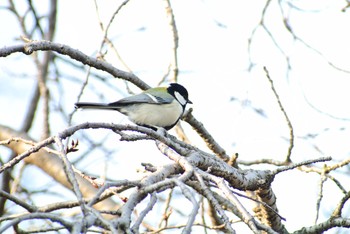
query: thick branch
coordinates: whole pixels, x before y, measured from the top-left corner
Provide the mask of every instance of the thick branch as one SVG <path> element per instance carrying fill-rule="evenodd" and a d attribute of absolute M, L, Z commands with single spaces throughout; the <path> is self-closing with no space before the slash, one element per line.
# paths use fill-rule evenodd
<path fill-rule="evenodd" d="M 117 78 L 123 79 L 132 83 L 142 89 L 147 89 L 150 87 L 135 75 L 131 73 L 120 70 L 114 67 L 108 63 L 89 56 L 81 52 L 66 45 L 42 40 L 44 41 L 34 41 L 16 46 L 4 47 L 0 49 L 0 57 L 5 57 L 14 53 L 19 52 L 29 55 L 36 51 L 54 51 L 60 54 L 67 55 L 73 59 L 78 61 L 86 65 L 88 65 L 97 69 L 105 71 Z"/>
<path fill-rule="evenodd" d="M 61 161 L 57 155 L 50 154 L 43 150 L 38 151 L 29 155 L 25 158 L 25 162 L 36 166 L 42 170 L 58 182 L 67 188 L 72 189 L 71 185 L 68 181 L 64 170 L 64 166 L 62 160 Z M 97 189 L 87 181 L 80 176 L 76 176 L 79 186 L 81 192 L 86 199 L 92 197 L 97 193 Z M 24 139 L 32 140 L 28 135 L 0 125 L 0 141 L 3 141 L 12 138 L 12 136 L 19 136 Z M 11 149 L 18 154 L 22 154 L 24 152 L 28 152 L 33 146 L 26 144 L 22 142 L 10 142 L 7 147 Z M 113 209 L 117 209 L 117 204 L 111 199 L 107 199 L 95 205 L 96 209 L 104 209 L 108 210 Z"/>

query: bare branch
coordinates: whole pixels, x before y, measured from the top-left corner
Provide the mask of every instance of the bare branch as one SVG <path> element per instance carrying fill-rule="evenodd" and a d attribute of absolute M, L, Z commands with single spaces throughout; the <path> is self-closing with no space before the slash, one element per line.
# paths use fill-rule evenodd
<path fill-rule="evenodd" d="M 198 213 L 199 205 L 195 198 L 194 197 L 191 192 L 182 181 L 178 179 L 179 180 L 175 180 L 176 186 L 177 184 L 180 188 L 184 196 L 192 203 L 193 207 L 188 219 L 187 223 L 182 233 L 184 234 L 191 233 L 191 230 L 197 214 Z"/>
<path fill-rule="evenodd" d="M 322 233 L 330 229 L 335 227 L 339 227 L 350 228 L 350 219 L 344 218 L 339 218 L 333 218 L 329 219 L 326 221 L 313 226 L 308 227 L 304 227 L 301 229 L 297 231 L 293 232 L 293 234 L 307 234 Z"/>
<path fill-rule="evenodd" d="M 137 233 L 140 225 L 145 217 L 153 208 L 157 201 L 157 197 L 155 192 L 153 192 L 150 196 L 150 200 L 146 207 L 140 214 L 138 218 L 135 222 L 131 229 L 133 233 Z"/>
<path fill-rule="evenodd" d="M 207 145 L 209 149 L 210 149 L 220 158 L 227 162 L 230 158 L 226 153 L 226 152 L 215 140 L 211 135 L 205 128 L 203 124 L 196 119 L 192 114 L 192 109 L 188 110 L 190 111 L 187 111 L 183 118 L 183 120 L 189 123 L 204 141 Z"/>
<path fill-rule="evenodd" d="M 333 212 L 331 217 L 333 218 L 334 217 L 340 217 L 345 204 L 350 198 L 350 191 L 348 191 L 338 204 Z"/>
<path fill-rule="evenodd" d="M 293 169 L 301 166 L 310 164 L 320 162 L 329 161 L 333 159 L 330 157 L 320 157 L 322 158 L 308 160 L 297 163 L 287 166 L 278 168 L 274 170 L 273 174 L 275 174 L 275 175 L 281 172 Z"/>
<path fill-rule="evenodd" d="M 150 87 L 137 76 L 142 74 L 141 69 L 135 76 L 118 52 L 117 47 L 123 46 L 125 36 L 116 31 L 118 38 L 110 38 L 113 25 L 119 23 L 118 18 L 125 20 L 124 10 L 133 10 L 138 3 L 127 0 L 122 0 L 110 10 L 111 16 L 106 22 L 103 2 L 95 1 L 95 8 L 102 34 L 96 57 L 90 56 L 66 45 L 53 42 L 58 18 L 57 0 L 50 0 L 47 8 L 43 8 L 30 0 L 19 6 L 16 1 L 8 0 L 7 6 L 2 6 L 0 10 L 10 12 L 19 25 L 20 44 L 0 48 L 0 57 L 12 56 L 5 59 L 16 63 L 15 53 L 25 60 L 30 59 L 34 65 L 34 76 L 31 69 L 12 71 L 12 65 L 7 68 L 9 77 L 35 78 L 35 84 L 25 97 L 27 104 L 19 115 L 22 122 L 15 126 L 16 130 L 0 125 L 0 146 L 13 151 L 0 157 L 0 176 L 3 182 L 0 191 L 0 232 L 12 231 L 17 233 L 38 232 L 58 232 L 83 233 L 87 232 L 120 233 L 137 233 L 142 232 L 161 233 L 172 230 L 187 233 L 200 231 L 206 232 L 210 229 L 228 233 L 235 233 L 235 223 L 240 222 L 255 233 L 288 233 L 283 224 L 284 219 L 278 212 L 276 197 L 272 184 L 277 174 L 296 169 L 306 173 L 313 172 L 320 178 L 318 196 L 316 200 L 316 223 L 309 227 L 300 228 L 296 233 L 320 233 L 337 226 L 342 231 L 350 227 L 349 220 L 345 217 L 350 196 L 342 172 L 347 170 L 350 160 L 346 155 L 336 162 L 329 162 L 331 157 L 324 157 L 292 163 L 292 153 L 297 145 L 292 124 L 268 69 L 264 70 L 280 110 L 283 114 L 289 130 L 289 144 L 285 159 L 279 160 L 257 157 L 251 161 L 238 159 L 238 154 L 228 155 L 207 129 L 194 117 L 191 108 L 183 117 L 203 140 L 211 154 L 190 144 L 191 140 L 178 124 L 176 137 L 163 130 L 155 131 L 140 126 L 103 123 L 85 123 L 62 129 L 52 136 L 51 131 L 57 117 L 67 126 L 71 126 L 74 110 L 70 116 L 66 110 L 72 98 L 64 93 L 72 88 L 66 81 L 81 85 L 80 95 L 88 89 L 101 98 L 114 89 L 112 76 L 123 80 L 128 91 L 130 82 L 143 90 Z M 323 53 L 295 33 L 291 16 L 297 9 L 301 14 L 306 12 L 291 2 L 264 0 L 256 26 L 252 25 L 248 46 L 250 69 L 254 66 L 255 51 L 251 51 L 262 31 L 262 35 L 282 58 L 288 78 L 293 59 L 284 45 L 300 45 L 315 56 L 326 61 L 331 68 L 341 72 L 350 73 L 347 69 L 342 68 L 326 58 Z M 118 138 L 122 143 L 147 140 L 149 144 L 155 142 L 159 152 L 171 163 L 156 166 L 145 157 L 138 179 L 112 180 L 116 175 L 109 166 L 120 159 L 110 159 L 120 148 L 109 144 L 109 136 Z M 166 80 L 177 81 L 179 77 L 179 32 L 188 32 L 176 20 L 184 15 L 174 15 L 182 10 L 180 4 L 173 8 L 170 0 L 163 0 L 164 8 L 157 8 L 168 27 L 171 50 L 170 60 L 160 84 Z M 335 209 L 325 222 L 317 223 L 323 207 L 327 187 L 324 182 L 331 180 L 343 197 L 334 203 Z M 34 165 L 53 179 L 37 190 L 31 183 L 23 183 L 28 165 Z M 86 164 L 95 166 L 95 151 L 102 155 L 103 170 L 99 172 L 89 171 L 92 167 L 84 169 Z M 104 60 L 106 55 L 112 53 L 119 59 L 125 71 L 114 67 Z M 101 139 L 89 134 L 86 129 L 105 129 L 109 133 Z M 73 195 L 72 201 L 55 190 L 57 185 L 66 187 Z M 38 200 L 38 193 L 40 197 L 55 196 L 59 199 L 43 205 Z M 281 42 L 275 31 L 278 26 L 286 31 L 282 37 L 288 36 L 287 41 Z M 190 208 L 186 210 L 176 206 L 178 199 L 189 201 Z M 254 201 L 254 210 L 241 203 L 242 198 Z M 271 17 L 270 12 L 275 11 L 280 19 L 277 25 L 270 26 L 276 14 Z M 230 25 L 225 23 L 223 17 L 219 30 L 230 31 Z M 32 134 L 42 133 L 40 139 L 33 140 L 27 135 L 30 129 Z M 261 109 L 251 106 L 257 114 L 267 117 Z M 82 82 L 71 69 L 86 76 Z M 30 221 L 36 226 L 29 230 L 24 230 Z M 68 139 L 75 134 L 79 136 L 79 141 Z M 144 40 L 144 34 L 138 34 L 136 39 Z M 152 210 L 157 210 L 155 216 L 149 217 Z M 309 164 L 327 162 L 321 166 Z M 78 143 L 87 147 L 79 150 Z M 349 4 L 345 3 L 343 10 L 347 10 Z M 66 72 L 61 65 L 70 67 Z M 207 16 L 215 12 L 210 8 Z M 201 217 L 197 216 L 201 204 Z M 329 117 L 337 118 L 330 113 L 326 113 Z M 19 35 L 7 35 L 17 39 Z M 160 213 L 158 207 L 165 207 Z M 308 103 L 321 113 L 325 113 Z M 183 40 L 185 49 L 188 44 Z M 251 165 L 257 165 L 255 170 Z M 146 33 L 155 33 L 150 30 Z"/>
<path fill-rule="evenodd" d="M 130 82 L 142 89 L 146 89 L 150 88 L 149 86 L 135 75 L 131 73 L 126 72 L 113 67 L 112 65 L 108 63 L 86 55 L 78 50 L 72 48 L 66 45 L 52 42 L 48 41 L 33 41 L 28 43 L 20 45 L 8 47 L 4 47 L 0 49 L 0 57 L 5 57 L 17 52 L 20 52 L 28 55 L 33 53 L 35 51 L 54 51 L 60 54 L 67 55 L 73 59 L 78 61 L 86 65 L 88 65 L 97 69 L 105 71 L 113 76 Z"/>
<path fill-rule="evenodd" d="M 323 189 L 324 184 L 327 179 L 327 176 L 326 178 L 325 173 L 322 173 L 321 176 L 319 184 L 319 191 L 318 198 L 316 202 L 316 213 L 315 222 L 313 223 L 317 224 L 319 216 L 320 209 L 321 205 L 321 200 L 322 202 L 324 187 Z"/>
<path fill-rule="evenodd" d="M 73 167 L 69 161 L 66 154 L 65 149 L 64 145 L 63 147 L 62 139 L 58 138 L 60 137 L 55 136 L 54 139 L 55 143 L 58 145 L 60 153 L 59 155 L 64 165 L 65 175 L 66 173 L 69 182 L 72 186 L 74 192 L 80 204 L 83 214 L 85 214 L 86 215 L 88 211 L 86 209 L 82 194 L 79 188 L 79 185 L 74 172 Z"/>
<path fill-rule="evenodd" d="M 253 196 L 257 199 L 263 203 L 257 203 L 254 209 L 254 211 L 258 217 L 258 218 L 261 222 L 267 226 L 271 227 L 273 230 L 279 233 L 286 233 L 287 231 L 282 223 L 281 217 L 278 213 L 278 209 L 276 203 L 276 197 L 273 191 L 270 186 L 270 188 L 262 188 L 255 191 Z M 269 206 L 265 206 L 261 204 L 266 204 Z"/>
<path fill-rule="evenodd" d="M 170 203 L 173 197 L 173 189 L 171 189 L 169 193 L 165 202 L 165 206 L 164 211 L 162 217 L 162 218 L 159 223 L 158 228 L 165 227 L 169 226 L 168 225 L 169 216 L 171 215 L 172 211 L 170 207 Z M 164 222 L 164 226 L 163 224 Z"/>
<path fill-rule="evenodd" d="M 26 163 L 36 165 L 61 184 L 71 190 L 71 184 L 67 181 L 67 177 L 64 171 L 64 166 L 61 160 L 55 155 L 50 155 L 44 151 L 40 150 L 40 147 L 53 143 L 55 137 L 51 137 L 38 143 L 31 147 L 31 146 L 25 143 L 19 142 L 11 142 L 7 146 L 19 155 L 14 158 L 0 167 L 2 171 L 13 166 L 25 158 Z M 80 191 L 85 195 L 83 196 L 88 198 L 94 196 L 97 190 L 96 188 L 92 186 L 89 182 L 79 176 L 77 176 Z M 9 128 L 0 125 L 0 141 L 4 141 L 8 139 L 11 139 L 13 135 L 19 136 L 24 139 L 29 139 L 29 141 L 34 141 L 26 135 L 20 132 L 17 132 Z M 115 209 L 118 207 L 116 203 L 110 199 L 107 199 L 97 204 L 95 208 L 104 209 L 103 207 L 114 207 Z"/>
<path fill-rule="evenodd" d="M 73 223 L 69 222 L 59 215 L 48 213 L 30 213 L 21 216 L 10 221 L 0 227 L 0 233 L 2 233 L 12 226 L 13 226 L 25 220 L 40 219 L 48 219 L 55 222 L 59 223 L 64 226 L 67 230 L 71 230 L 73 227 Z"/>
<path fill-rule="evenodd" d="M 237 207 L 237 210 L 241 213 L 240 217 L 242 217 L 243 222 L 244 222 L 249 226 L 253 233 L 260 233 L 255 224 L 253 216 L 250 214 L 236 197 L 230 190 L 225 183 L 223 179 L 219 179 L 212 177 L 210 178 L 215 181 L 218 186 L 225 195 L 233 205 Z"/>
<path fill-rule="evenodd" d="M 169 75 L 169 79 L 173 82 L 177 82 L 178 73 L 179 71 L 178 67 L 177 54 L 178 46 L 179 42 L 178 41 L 179 39 L 178 32 L 172 7 L 171 6 L 170 0 L 162 0 L 165 4 L 165 8 L 167 17 L 172 34 L 172 52 L 173 50 L 172 56 L 169 67 L 170 74 Z"/>
<path fill-rule="evenodd" d="M 203 194 L 213 206 L 215 208 L 216 212 L 218 212 L 221 217 L 222 221 L 227 233 L 236 233 L 234 229 L 231 227 L 229 219 L 223 210 L 211 191 L 207 186 L 204 181 L 202 177 L 199 173 L 195 172 L 195 175 L 200 184 L 200 185 L 203 190 Z"/>
<path fill-rule="evenodd" d="M 287 162 L 291 162 L 291 158 L 292 150 L 294 146 L 294 132 L 293 127 L 289 118 L 283 106 L 279 96 L 274 86 L 273 81 L 270 76 L 269 73 L 269 72 L 265 66 L 264 69 L 266 76 L 269 81 L 271 86 L 271 90 L 272 90 L 275 96 L 281 111 L 283 114 L 287 123 L 290 133 L 290 139 L 289 143 L 290 143 L 285 161 Z"/>

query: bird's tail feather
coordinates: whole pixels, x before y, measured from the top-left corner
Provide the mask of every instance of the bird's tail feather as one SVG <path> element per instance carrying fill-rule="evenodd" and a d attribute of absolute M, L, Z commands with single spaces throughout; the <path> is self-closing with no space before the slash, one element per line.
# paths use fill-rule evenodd
<path fill-rule="evenodd" d="M 80 103 L 75 103 L 75 108 L 78 109 L 96 109 L 113 110 L 119 110 L 120 108 L 121 107 L 113 106 L 112 106 L 108 104 L 99 103 L 83 102 L 78 102 Z"/>

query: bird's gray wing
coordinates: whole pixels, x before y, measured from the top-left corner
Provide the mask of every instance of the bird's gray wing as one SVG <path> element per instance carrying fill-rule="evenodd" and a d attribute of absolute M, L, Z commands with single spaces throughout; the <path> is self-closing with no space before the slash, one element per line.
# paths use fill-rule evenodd
<path fill-rule="evenodd" d="M 153 95 L 145 92 L 139 94 L 121 99 L 120 100 L 116 102 L 110 103 L 107 105 L 114 106 L 122 106 L 134 104 L 148 103 L 151 104 L 165 104 L 170 103 L 173 101 L 173 97 L 170 94 L 166 93 L 162 93 L 162 97 L 157 96 L 159 95 Z"/>

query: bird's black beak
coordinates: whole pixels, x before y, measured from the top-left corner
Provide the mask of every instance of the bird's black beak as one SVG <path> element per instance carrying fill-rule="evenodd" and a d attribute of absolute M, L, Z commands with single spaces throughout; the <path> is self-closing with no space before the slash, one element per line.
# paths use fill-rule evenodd
<path fill-rule="evenodd" d="M 187 103 L 192 104 L 193 104 L 193 102 L 189 100 L 187 100 Z"/>

